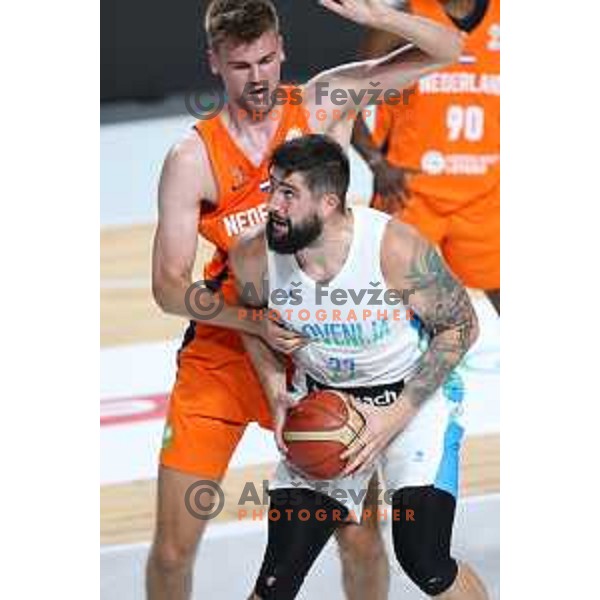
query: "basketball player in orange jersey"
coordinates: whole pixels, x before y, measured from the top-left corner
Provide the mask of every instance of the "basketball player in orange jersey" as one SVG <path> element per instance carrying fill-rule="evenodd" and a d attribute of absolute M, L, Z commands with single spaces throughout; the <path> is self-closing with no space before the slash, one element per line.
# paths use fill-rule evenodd
<path fill-rule="evenodd" d="M 499 160 L 500 82 L 499 68 L 500 54 L 500 0 L 388 0 L 394 6 L 449 26 L 456 26 L 465 33 L 465 48 L 458 62 L 428 75 L 415 84 L 414 93 L 406 94 L 407 102 L 378 106 L 374 132 L 372 138 L 361 118 L 356 123 L 353 144 L 373 170 L 375 192 L 373 206 L 397 215 L 403 220 L 417 227 L 430 241 L 439 246 L 446 260 L 455 273 L 468 287 L 484 289 L 499 314 L 500 310 L 500 164 Z M 380 55 L 404 42 L 386 32 L 372 31 L 367 38 L 367 53 L 372 56 Z"/>
<path fill-rule="evenodd" d="M 171 397 L 160 460 L 156 530 L 147 566 L 147 592 L 150 600 L 190 598 L 192 583 L 192 567 L 197 547 L 207 521 L 195 518 L 186 510 L 185 493 L 196 480 L 221 481 L 231 457 L 248 423 L 255 421 L 266 427 L 272 426 L 268 405 L 239 333 L 267 337 L 263 323 L 239 320 L 231 304 L 236 302 L 235 283 L 228 276 L 227 253 L 238 237 L 250 226 L 265 220 L 268 191 L 262 184 L 268 182 L 268 159 L 273 148 L 287 139 L 308 132 L 328 133 L 346 147 L 350 144 L 354 113 L 361 110 L 370 96 L 365 94 L 363 103 L 332 104 L 330 95 L 316 95 L 325 86 L 359 92 L 376 80 L 385 89 L 406 87 L 424 74 L 459 58 L 463 40 L 456 30 L 393 10 L 380 0 L 322 0 L 321 5 L 345 18 L 371 28 L 382 29 L 413 42 L 408 51 L 395 51 L 380 59 L 341 66 L 322 73 L 300 88 L 292 90 L 279 83 L 284 50 L 276 12 L 270 0 L 215 0 L 208 8 L 206 22 L 211 70 L 222 78 L 227 99 L 223 112 L 215 118 L 198 122 L 188 136 L 172 148 L 165 161 L 159 188 L 159 217 L 153 252 L 153 296 L 165 312 L 192 320 L 178 356 L 178 371 Z M 387 594 L 387 566 L 377 530 L 353 526 L 338 535 L 344 567 L 345 587 L 349 598 L 385 598 Z M 219 287 L 226 303 L 222 312 L 206 321 L 186 300 L 191 284 L 199 234 L 216 246 L 215 256 L 206 267 L 204 276 L 212 290 Z M 283 95 L 300 101 L 276 106 L 272 98 Z M 289 351 L 302 343 L 302 339 L 280 341 Z M 209 315 L 216 297 L 205 289 Z"/>

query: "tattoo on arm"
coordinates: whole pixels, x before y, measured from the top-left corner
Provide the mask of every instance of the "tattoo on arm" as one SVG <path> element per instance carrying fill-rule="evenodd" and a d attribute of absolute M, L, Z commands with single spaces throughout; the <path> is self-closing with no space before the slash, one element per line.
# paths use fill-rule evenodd
<path fill-rule="evenodd" d="M 429 339 L 428 347 L 419 360 L 412 376 L 406 383 L 404 393 L 411 403 L 417 407 L 423 404 L 444 382 L 451 372 L 459 363 L 477 337 L 477 318 L 466 290 L 454 277 L 445 265 L 439 254 L 432 246 L 419 241 L 411 258 L 407 280 L 414 290 L 415 312 L 422 322 Z"/>

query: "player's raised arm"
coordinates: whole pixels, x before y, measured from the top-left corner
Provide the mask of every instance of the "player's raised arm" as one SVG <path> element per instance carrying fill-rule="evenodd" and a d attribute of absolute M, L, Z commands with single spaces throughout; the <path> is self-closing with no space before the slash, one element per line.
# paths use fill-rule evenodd
<path fill-rule="evenodd" d="M 217 301 L 206 287 L 199 293 L 188 295 L 196 301 L 193 307 L 186 300 L 186 295 L 193 283 L 193 270 L 198 242 L 198 218 L 202 199 L 215 198 L 214 184 L 203 145 L 196 135 L 192 135 L 171 149 L 165 160 L 159 185 L 158 212 L 158 223 L 154 240 L 152 267 L 152 288 L 154 299 L 164 312 L 194 320 L 204 311 L 211 312 L 213 303 Z M 258 322 L 240 319 L 236 309 L 225 305 L 220 312 L 210 319 L 210 324 L 242 331 L 256 335 L 264 335 L 264 327 Z"/>
<path fill-rule="evenodd" d="M 410 307 L 421 321 L 429 338 L 428 347 L 420 358 L 412 375 L 405 383 L 402 395 L 414 408 L 418 408 L 439 388 L 476 340 L 478 335 L 478 321 L 470 299 L 465 289 L 449 270 L 437 250 L 411 228 L 398 222 L 390 221 L 384 242 L 382 266 L 389 287 L 410 291 Z"/>
<path fill-rule="evenodd" d="M 443 63 L 456 61 L 462 49 L 462 35 L 455 29 L 450 29 L 428 19 L 414 16 L 391 7 L 383 0 L 320 0 L 321 4 L 336 14 L 362 25 L 393 34 L 410 42 L 421 51 L 424 57 L 434 62 Z"/>
<path fill-rule="evenodd" d="M 393 51 L 380 58 L 356 62 L 337 67 L 319 74 L 306 85 L 304 93 L 305 102 L 311 115 L 311 125 L 317 131 L 326 132 L 341 119 L 334 111 L 346 114 L 350 111 L 357 111 L 370 104 L 380 102 L 390 91 L 403 89 L 428 72 L 457 61 L 463 48 L 463 36 L 457 29 L 446 27 L 428 19 L 391 8 L 382 0 L 321 0 L 322 5 L 343 17 L 368 27 L 390 33 L 408 41 L 408 45 Z M 313 114 L 319 108 L 324 110 L 327 118 L 320 118 Z"/>

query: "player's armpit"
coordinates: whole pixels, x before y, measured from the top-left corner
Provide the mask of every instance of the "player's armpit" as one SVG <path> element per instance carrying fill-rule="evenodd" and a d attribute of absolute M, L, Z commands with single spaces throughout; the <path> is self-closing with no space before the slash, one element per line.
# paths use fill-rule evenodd
<path fill-rule="evenodd" d="M 402 396 L 408 399 L 416 408 L 424 402 L 441 386 L 478 337 L 478 324 L 476 314 L 466 290 L 451 272 L 436 249 L 409 227 L 392 220 L 385 235 L 382 265 L 388 286 L 405 292 L 404 297 L 409 297 L 409 307 L 420 321 L 429 341 L 427 349 L 421 356 L 411 377 L 406 381 Z"/>

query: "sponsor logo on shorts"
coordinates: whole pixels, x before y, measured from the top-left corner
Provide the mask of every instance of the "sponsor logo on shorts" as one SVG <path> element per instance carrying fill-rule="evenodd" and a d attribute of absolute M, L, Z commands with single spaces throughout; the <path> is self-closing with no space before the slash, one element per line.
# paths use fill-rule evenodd
<path fill-rule="evenodd" d="M 420 463 L 424 462 L 425 455 L 424 451 L 420 450 L 418 450 L 414 453 L 413 458 L 413 462 L 417 462 Z"/>
<path fill-rule="evenodd" d="M 167 449 L 171 446 L 173 439 L 173 429 L 170 423 L 166 423 L 163 433 L 162 442 L 162 448 Z"/>
<path fill-rule="evenodd" d="M 346 387 L 333 387 L 319 382 L 311 376 L 307 374 L 306 379 L 307 390 L 310 392 L 316 389 L 330 389 L 339 391 L 352 397 L 355 402 L 365 404 L 376 407 L 382 407 L 391 405 L 398 399 L 404 386 L 402 381 L 394 383 L 368 387 L 358 387 L 354 388 Z"/>
<path fill-rule="evenodd" d="M 389 406 L 398 400 L 398 393 L 394 390 L 385 390 L 382 394 L 376 395 L 359 395 L 351 394 L 355 401 L 372 406 L 378 407 L 385 406 Z"/>

